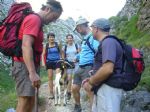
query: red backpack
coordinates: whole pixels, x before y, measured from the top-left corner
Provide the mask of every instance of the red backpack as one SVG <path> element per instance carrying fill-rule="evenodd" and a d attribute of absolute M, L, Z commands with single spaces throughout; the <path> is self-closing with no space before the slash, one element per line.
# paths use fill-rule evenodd
<path fill-rule="evenodd" d="M 26 2 L 22 3 L 14 3 L 9 10 L 8 14 L 6 18 L 0 22 L 0 53 L 1 51 L 4 55 L 9 56 L 15 56 L 19 57 L 22 56 L 22 49 L 21 51 L 22 39 L 21 41 L 18 37 L 19 30 L 22 22 L 25 17 L 30 14 L 33 13 L 32 9 L 29 3 L 25 3 Z"/>

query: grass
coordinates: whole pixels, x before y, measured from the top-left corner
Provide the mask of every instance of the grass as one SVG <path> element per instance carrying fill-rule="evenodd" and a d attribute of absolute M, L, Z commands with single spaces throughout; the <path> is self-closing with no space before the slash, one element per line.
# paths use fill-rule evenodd
<path fill-rule="evenodd" d="M 7 75 L 9 74 L 9 71 L 1 70 L 0 73 L 0 112 L 4 112 L 8 109 L 10 108 L 14 108 L 16 107 L 17 99 L 16 93 L 15 90 L 15 84 L 11 76 Z M 43 83 L 48 81 L 47 72 L 43 67 L 41 70 L 41 74 L 40 72 L 41 76 L 42 82 Z M 40 102 L 44 102 L 43 101 L 42 99 L 44 98 L 40 98 Z"/>
<path fill-rule="evenodd" d="M 11 77 L 12 76 L 7 75 L 10 73 L 7 71 L 5 71 L 1 70 L 0 73 L 0 103 L 1 101 L 0 106 L 0 112 L 4 112 L 9 108 L 13 108 L 11 107 L 15 108 L 16 106 L 16 101 L 17 103 L 16 98 L 15 89 L 15 85 Z"/>
<path fill-rule="evenodd" d="M 149 76 L 150 72 L 150 66 L 147 66 L 145 69 L 144 73 L 142 74 L 142 78 L 139 84 L 139 85 L 148 89 L 149 92 L 150 90 L 150 74 Z"/>

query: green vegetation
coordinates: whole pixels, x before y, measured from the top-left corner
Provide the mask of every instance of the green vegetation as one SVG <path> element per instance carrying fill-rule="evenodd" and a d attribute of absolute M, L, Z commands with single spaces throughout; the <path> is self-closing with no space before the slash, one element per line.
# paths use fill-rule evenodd
<path fill-rule="evenodd" d="M 15 89 L 15 85 L 11 77 L 12 76 L 7 75 L 10 73 L 7 71 L 1 70 L 0 73 L 0 103 L 1 101 L 0 106 L 0 112 L 4 112 L 9 108 L 15 107 L 16 105 L 16 98 Z"/>
<path fill-rule="evenodd" d="M 116 29 L 115 34 L 116 35 L 120 38 L 125 40 L 126 41 L 130 43 L 136 47 L 140 48 L 145 47 L 150 47 L 150 33 L 148 32 L 143 32 L 139 31 L 137 27 L 138 15 L 136 15 L 132 17 L 130 21 L 127 20 L 127 17 L 121 17 L 123 18 L 117 17 L 111 17 L 110 20 L 112 24 L 113 24 L 115 29 Z"/>
<path fill-rule="evenodd" d="M 0 71 L 0 112 L 4 112 L 9 108 L 14 108 L 16 107 L 17 99 L 15 89 L 15 84 L 11 76 L 7 75 L 9 74 L 9 71 L 1 70 Z M 42 83 L 47 82 L 48 80 L 47 74 L 45 69 L 42 68 L 41 73 Z M 40 98 L 40 102 L 44 102 L 43 101 L 42 99 L 44 98 Z"/>

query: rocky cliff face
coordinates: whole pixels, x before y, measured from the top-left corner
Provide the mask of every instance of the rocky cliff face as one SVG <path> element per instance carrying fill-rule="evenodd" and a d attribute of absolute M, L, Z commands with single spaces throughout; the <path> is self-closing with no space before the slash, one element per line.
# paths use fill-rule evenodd
<path fill-rule="evenodd" d="M 1 20 L 5 17 L 7 13 L 9 8 L 14 1 L 15 0 L 0 0 L 0 20 Z"/>
<path fill-rule="evenodd" d="M 137 25 L 139 30 L 142 31 L 150 31 L 150 0 L 143 0 L 141 10 L 140 8 L 139 15 L 139 19 Z"/>
<path fill-rule="evenodd" d="M 139 19 L 137 23 L 137 26 L 140 31 L 150 31 L 150 0 L 126 0 L 126 4 L 125 5 L 122 9 L 118 14 L 119 17 L 127 17 L 128 19 L 129 21 L 131 17 L 138 14 L 139 15 Z"/>
<path fill-rule="evenodd" d="M 119 12 L 117 16 L 121 17 L 125 17 L 123 16 L 128 17 L 128 20 L 130 20 L 130 18 L 134 15 L 136 15 L 141 6 L 142 2 L 142 0 L 126 0 L 126 4 L 125 5 L 120 12 Z"/>
<path fill-rule="evenodd" d="M 81 38 L 79 34 L 78 33 L 73 31 L 73 30 L 75 26 L 75 21 L 71 18 L 66 19 L 68 20 L 62 20 L 60 19 L 58 20 L 54 23 L 49 24 L 49 25 L 44 28 L 45 30 L 44 29 L 45 33 L 45 38 L 46 36 L 46 34 L 50 32 L 51 32 L 55 33 L 56 37 L 55 41 L 56 40 L 59 44 L 60 43 L 64 45 L 66 41 L 66 35 L 68 34 L 72 34 L 74 37 L 75 42 L 79 43 L 81 42 Z"/>

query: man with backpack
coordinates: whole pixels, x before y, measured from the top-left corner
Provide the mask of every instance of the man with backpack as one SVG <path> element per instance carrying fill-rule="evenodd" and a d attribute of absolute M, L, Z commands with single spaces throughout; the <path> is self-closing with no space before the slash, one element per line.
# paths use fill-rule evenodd
<path fill-rule="evenodd" d="M 140 80 L 142 72 L 144 71 L 144 63 L 142 54 L 140 50 L 136 49 L 129 45 L 128 45 L 123 41 L 114 36 L 109 34 L 110 26 L 109 22 L 107 19 L 101 18 L 94 21 L 91 26 L 92 27 L 92 31 L 94 36 L 101 44 L 99 45 L 97 53 L 95 55 L 95 61 L 93 69 L 93 74 L 90 78 L 84 79 L 83 84 L 86 88 L 88 90 L 94 91 L 95 95 L 94 96 L 94 100 L 92 108 L 92 112 L 120 112 L 120 106 L 121 100 L 123 93 L 124 90 L 127 91 L 134 89 L 137 85 Z M 84 83 L 87 82 L 89 83 Z"/>
<path fill-rule="evenodd" d="M 5 55 L 11 56 L 13 57 L 12 76 L 16 83 L 16 89 L 18 98 L 18 102 L 16 111 L 19 112 L 32 112 L 35 102 L 34 103 L 35 95 L 35 88 L 39 88 L 40 87 L 40 83 L 41 81 L 39 75 L 40 62 L 40 58 L 42 51 L 43 34 L 42 27 L 44 24 L 48 24 L 58 19 L 62 12 L 62 7 L 60 3 L 54 0 L 52 1 L 48 1 L 46 5 L 43 5 L 40 12 L 36 14 L 32 12 L 30 14 L 26 14 L 30 11 L 31 7 L 26 3 L 19 3 L 23 5 L 20 7 L 16 7 L 14 6 L 19 6 L 19 4 L 14 4 L 8 14 L 9 15 L 11 15 L 3 21 L 3 26 L 0 28 L 4 27 L 5 30 L 5 25 L 10 25 L 9 21 L 13 20 L 11 24 L 13 25 L 8 28 L 9 30 L 6 29 L 7 34 L 4 35 L 4 39 L 5 41 L 9 39 L 10 38 L 6 35 L 9 34 L 15 26 L 17 23 L 16 32 L 17 36 L 17 40 L 21 41 L 20 46 L 20 47 L 16 44 L 14 50 L 18 52 L 17 50 L 20 49 L 22 50 L 22 55 L 19 51 L 18 56 L 17 54 L 10 54 L 12 53 L 6 54 L 9 52 L 5 52 Z M 22 10 L 24 7 L 23 8 L 24 4 L 29 6 L 24 10 Z M 19 8 L 22 9 L 19 11 L 14 13 L 12 10 L 16 11 Z M 4 31 L 3 29 L 0 33 L 2 37 Z M 24 18 L 23 20 L 18 23 L 17 22 L 18 20 Z M 7 45 L 8 43 L 14 41 L 8 41 Z M 2 39 L 1 38 L 0 42 L 4 40 Z M 11 34 L 15 34 L 12 31 Z M 4 46 L 0 46 L 2 50 L 2 48 Z M 16 48 L 18 48 L 19 49 L 15 49 Z M 18 16 L 21 15 L 20 17 Z M 2 42 L 1 45 L 3 44 Z"/>
<path fill-rule="evenodd" d="M 92 31 L 94 36 L 97 40 L 101 42 L 101 44 L 100 44 L 97 52 L 95 55 L 95 61 L 93 69 L 93 74 L 88 80 L 87 78 L 88 83 L 86 83 L 86 90 L 97 89 L 97 91 L 95 90 L 93 91 L 95 92 L 93 104 L 92 108 L 92 112 L 120 112 L 120 105 L 123 92 L 123 89 L 114 87 L 109 83 L 118 84 L 119 84 L 118 79 L 120 79 L 115 77 L 115 76 L 120 75 L 122 68 L 122 64 L 123 60 L 122 55 L 123 57 L 123 50 L 120 44 L 114 39 L 110 38 L 105 38 L 109 36 L 110 25 L 108 20 L 106 19 L 101 18 L 96 20 L 92 23 Z"/>
<path fill-rule="evenodd" d="M 75 28 L 78 33 L 80 33 L 83 38 L 81 48 L 81 52 L 78 54 L 80 55 L 79 58 L 79 67 L 77 71 L 76 71 L 74 76 L 72 89 L 73 95 L 75 102 L 74 112 L 81 112 L 82 108 L 81 110 L 80 99 L 80 91 L 81 85 L 83 80 L 89 77 L 88 73 L 92 68 L 94 60 L 94 55 L 98 47 L 99 43 L 98 41 L 94 40 L 90 29 L 88 25 L 89 22 L 84 18 L 80 18 L 76 23 L 76 28 Z M 90 98 L 90 102 L 92 105 L 92 96 L 93 96 L 91 91 L 86 91 L 88 95 Z"/>

